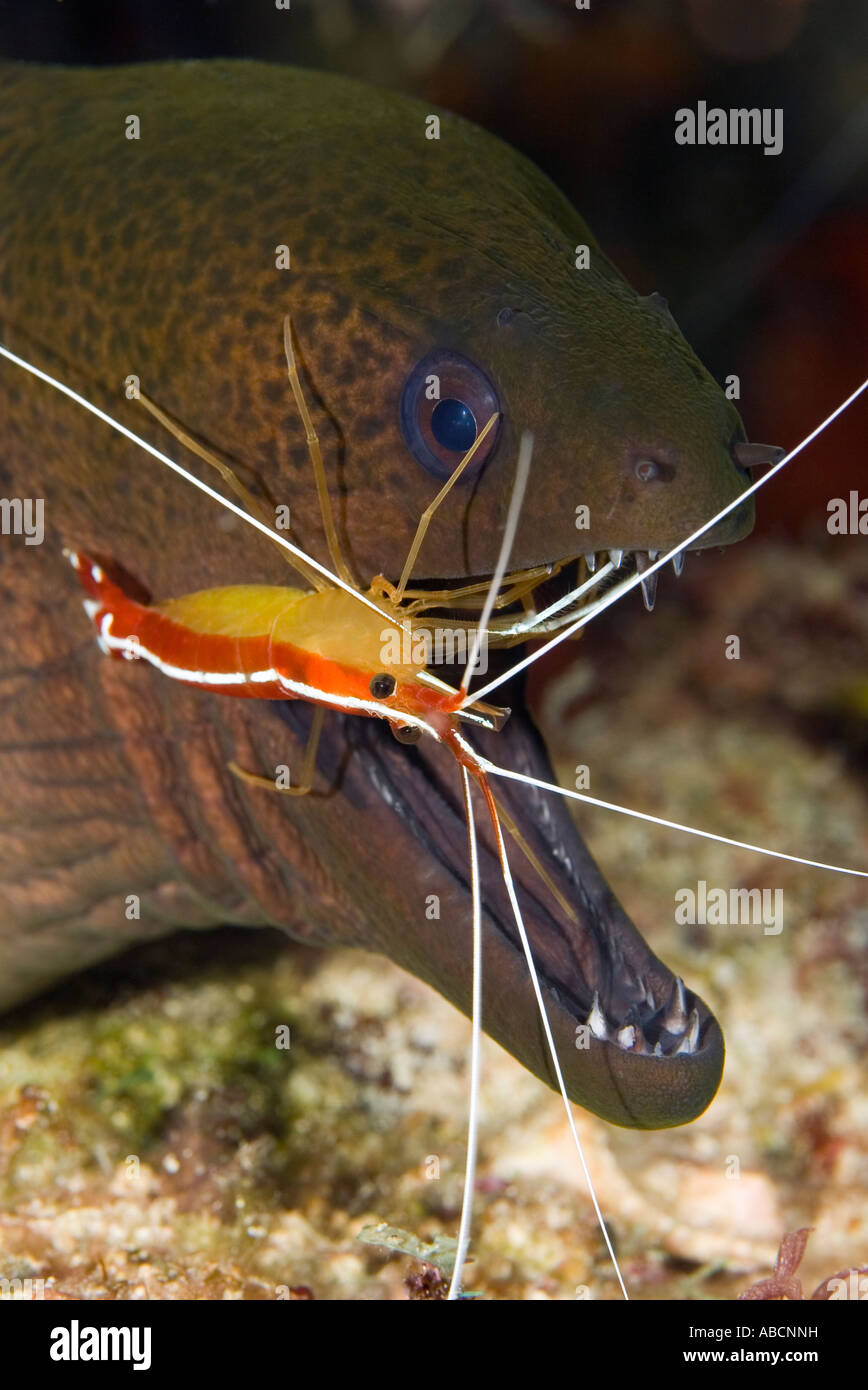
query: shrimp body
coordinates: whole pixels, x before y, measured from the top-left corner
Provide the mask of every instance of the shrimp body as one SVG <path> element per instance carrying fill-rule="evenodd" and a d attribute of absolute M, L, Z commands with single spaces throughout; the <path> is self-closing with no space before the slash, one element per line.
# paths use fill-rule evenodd
<path fill-rule="evenodd" d="M 257 585 L 224 586 L 149 605 L 134 599 L 99 563 L 77 551 L 68 555 L 87 595 L 83 605 L 96 627 L 100 649 L 117 659 L 144 659 L 170 678 L 223 695 L 274 700 L 300 699 L 325 707 L 388 720 L 395 728 L 419 727 L 437 736 L 456 715 L 463 695 L 437 683 L 434 689 L 418 679 L 425 668 L 417 662 L 388 659 L 402 649 L 390 620 L 362 607 L 349 595 L 337 589 L 312 592 L 292 587 Z"/>

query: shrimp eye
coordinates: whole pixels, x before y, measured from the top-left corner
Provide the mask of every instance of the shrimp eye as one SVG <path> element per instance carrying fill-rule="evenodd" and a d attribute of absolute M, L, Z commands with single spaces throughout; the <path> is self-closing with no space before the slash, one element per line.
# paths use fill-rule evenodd
<path fill-rule="evenodd" d="M 436 349 L 424 356 L 412 370 L 403 388 L 399 407 L 401 429 L 405 442 L 418 463 L 437 478 L 447 479 L 473 444 L 478 434 L 500 407 L 494 387 L 480 368 L 459 354 L 443 349 Z M 496 423 L 462 476 L 462 481 L 476 476 L 495 446 L 498 427 Z"/>
<path fill-rule="evenodd" d="M 397 741 L 403 744 L 414 744 L 420 741 L 422 731 L 419 726 L 411 725 L 405 725 L 401 726 L 391 725 L 392 732 Z"/>
<path fill-rule="evenodd" d="M 397 683 L 395 677 L 386 673 L 380 673 L 371 678 L 369 685 L 369 689 L 372 696 L 376 699 L 381 700 L 385 700 L 394 694 Z"/>

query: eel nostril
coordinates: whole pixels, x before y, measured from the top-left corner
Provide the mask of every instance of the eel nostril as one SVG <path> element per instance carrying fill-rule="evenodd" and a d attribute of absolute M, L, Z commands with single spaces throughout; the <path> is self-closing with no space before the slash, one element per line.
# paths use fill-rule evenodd
<path fill-rule="evenodd" d="M 785 455 L 785 450 L 779 447 L 744 441 L 737 441 L 730 446 L 731 452 L 737 467 L 744 473 L 749 475 L 750 470 L 757 468 L 770 467 L 780 461 Z"/>
<path fill-rule="evenodd" d="M 676 468 L 671 458 L 667 458 L 663 450 L 654 450 L 646 452 L 636 453 L 632 459 L 632 470 L 636 478 L 643 483 L 669 483 L 676 477 Z"/>

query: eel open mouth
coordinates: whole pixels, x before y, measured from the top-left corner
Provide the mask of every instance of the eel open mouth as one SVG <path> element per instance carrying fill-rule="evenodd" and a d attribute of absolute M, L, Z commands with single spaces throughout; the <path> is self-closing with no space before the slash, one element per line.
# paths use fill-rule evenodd
<path fill-rule="evenodd" d="M 573 1100 L 616 1124 L 655 1129 L 681 1124 L 700 1114 L 714 1097 L 722 1072 L 724 1050 L 721 1030 L 707 1006 L 656 958 L 624 911 L 582 841 L 561 798 L 516 782 L 499 782 L 494 792 L 574 913 L 569 916 L 519 848 L 507 839 L 510 862 L 568 1092 Z M 399 745 L 379 720 L 328 719 L 319 756 L 325 777 L 340 776 L 341 791 L 361 815 L 400 839 L 404 903 L 437 894 L 441 916 L 432 922 L 423 913 L 382 909 L 363 945 L 380 950 L 434 986 L 467 1014 L 470 1010 L 471 902 L 467 841 L 459 778 L 451 753 L 427 739 L 410 749 Z M 489 827 L 482 813 L 477 816 L 483 908 L 483 1023 L 486 1031 L 550 1086 L 556 1085 L 526 965 Z M 491 761 L 551 782 L 555 780 L 543 743 L 523 705 L 520 690 L 505 691 L 513 713 L 500 733 L 473 733 L 472 740 Z M 274 707 L 302 739 L 308 713 L 288 704 Z"/>

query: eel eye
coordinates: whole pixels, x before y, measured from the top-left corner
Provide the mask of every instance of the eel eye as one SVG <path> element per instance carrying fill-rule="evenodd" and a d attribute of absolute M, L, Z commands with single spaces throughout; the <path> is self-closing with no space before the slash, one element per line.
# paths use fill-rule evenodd
<path fill-rule="evenodd" d="M 416 365 L 405 382 L 400 401 L 400 425 L 405 442 L 418 463 L 437 478 L 448 479 L 491 416 L 499 411 L 499 401 L 493 386 L 483 372 L 469 360 L 452 351 L 437 349 L 425 355 Z M 474 478 L 494 448 L 498 431 L 496 424 L 463 475 L 461 480 Z"/>
<path fill-rule="evenodd" d="M 391 725 L 392 732 L 397 741 L 403 744 L 415 744 L 421 739 L 422 731 L 420 727 L 413 725 L 405 725 L 401 726 Z"/>
<path fill-rule="evenodd" d="M 376 700 L 386 700 L 394 694 L 397 683 L 395 677 L 386 673 L 380 673 L 372 677 L 369 686 L 370 693 Z"/>

